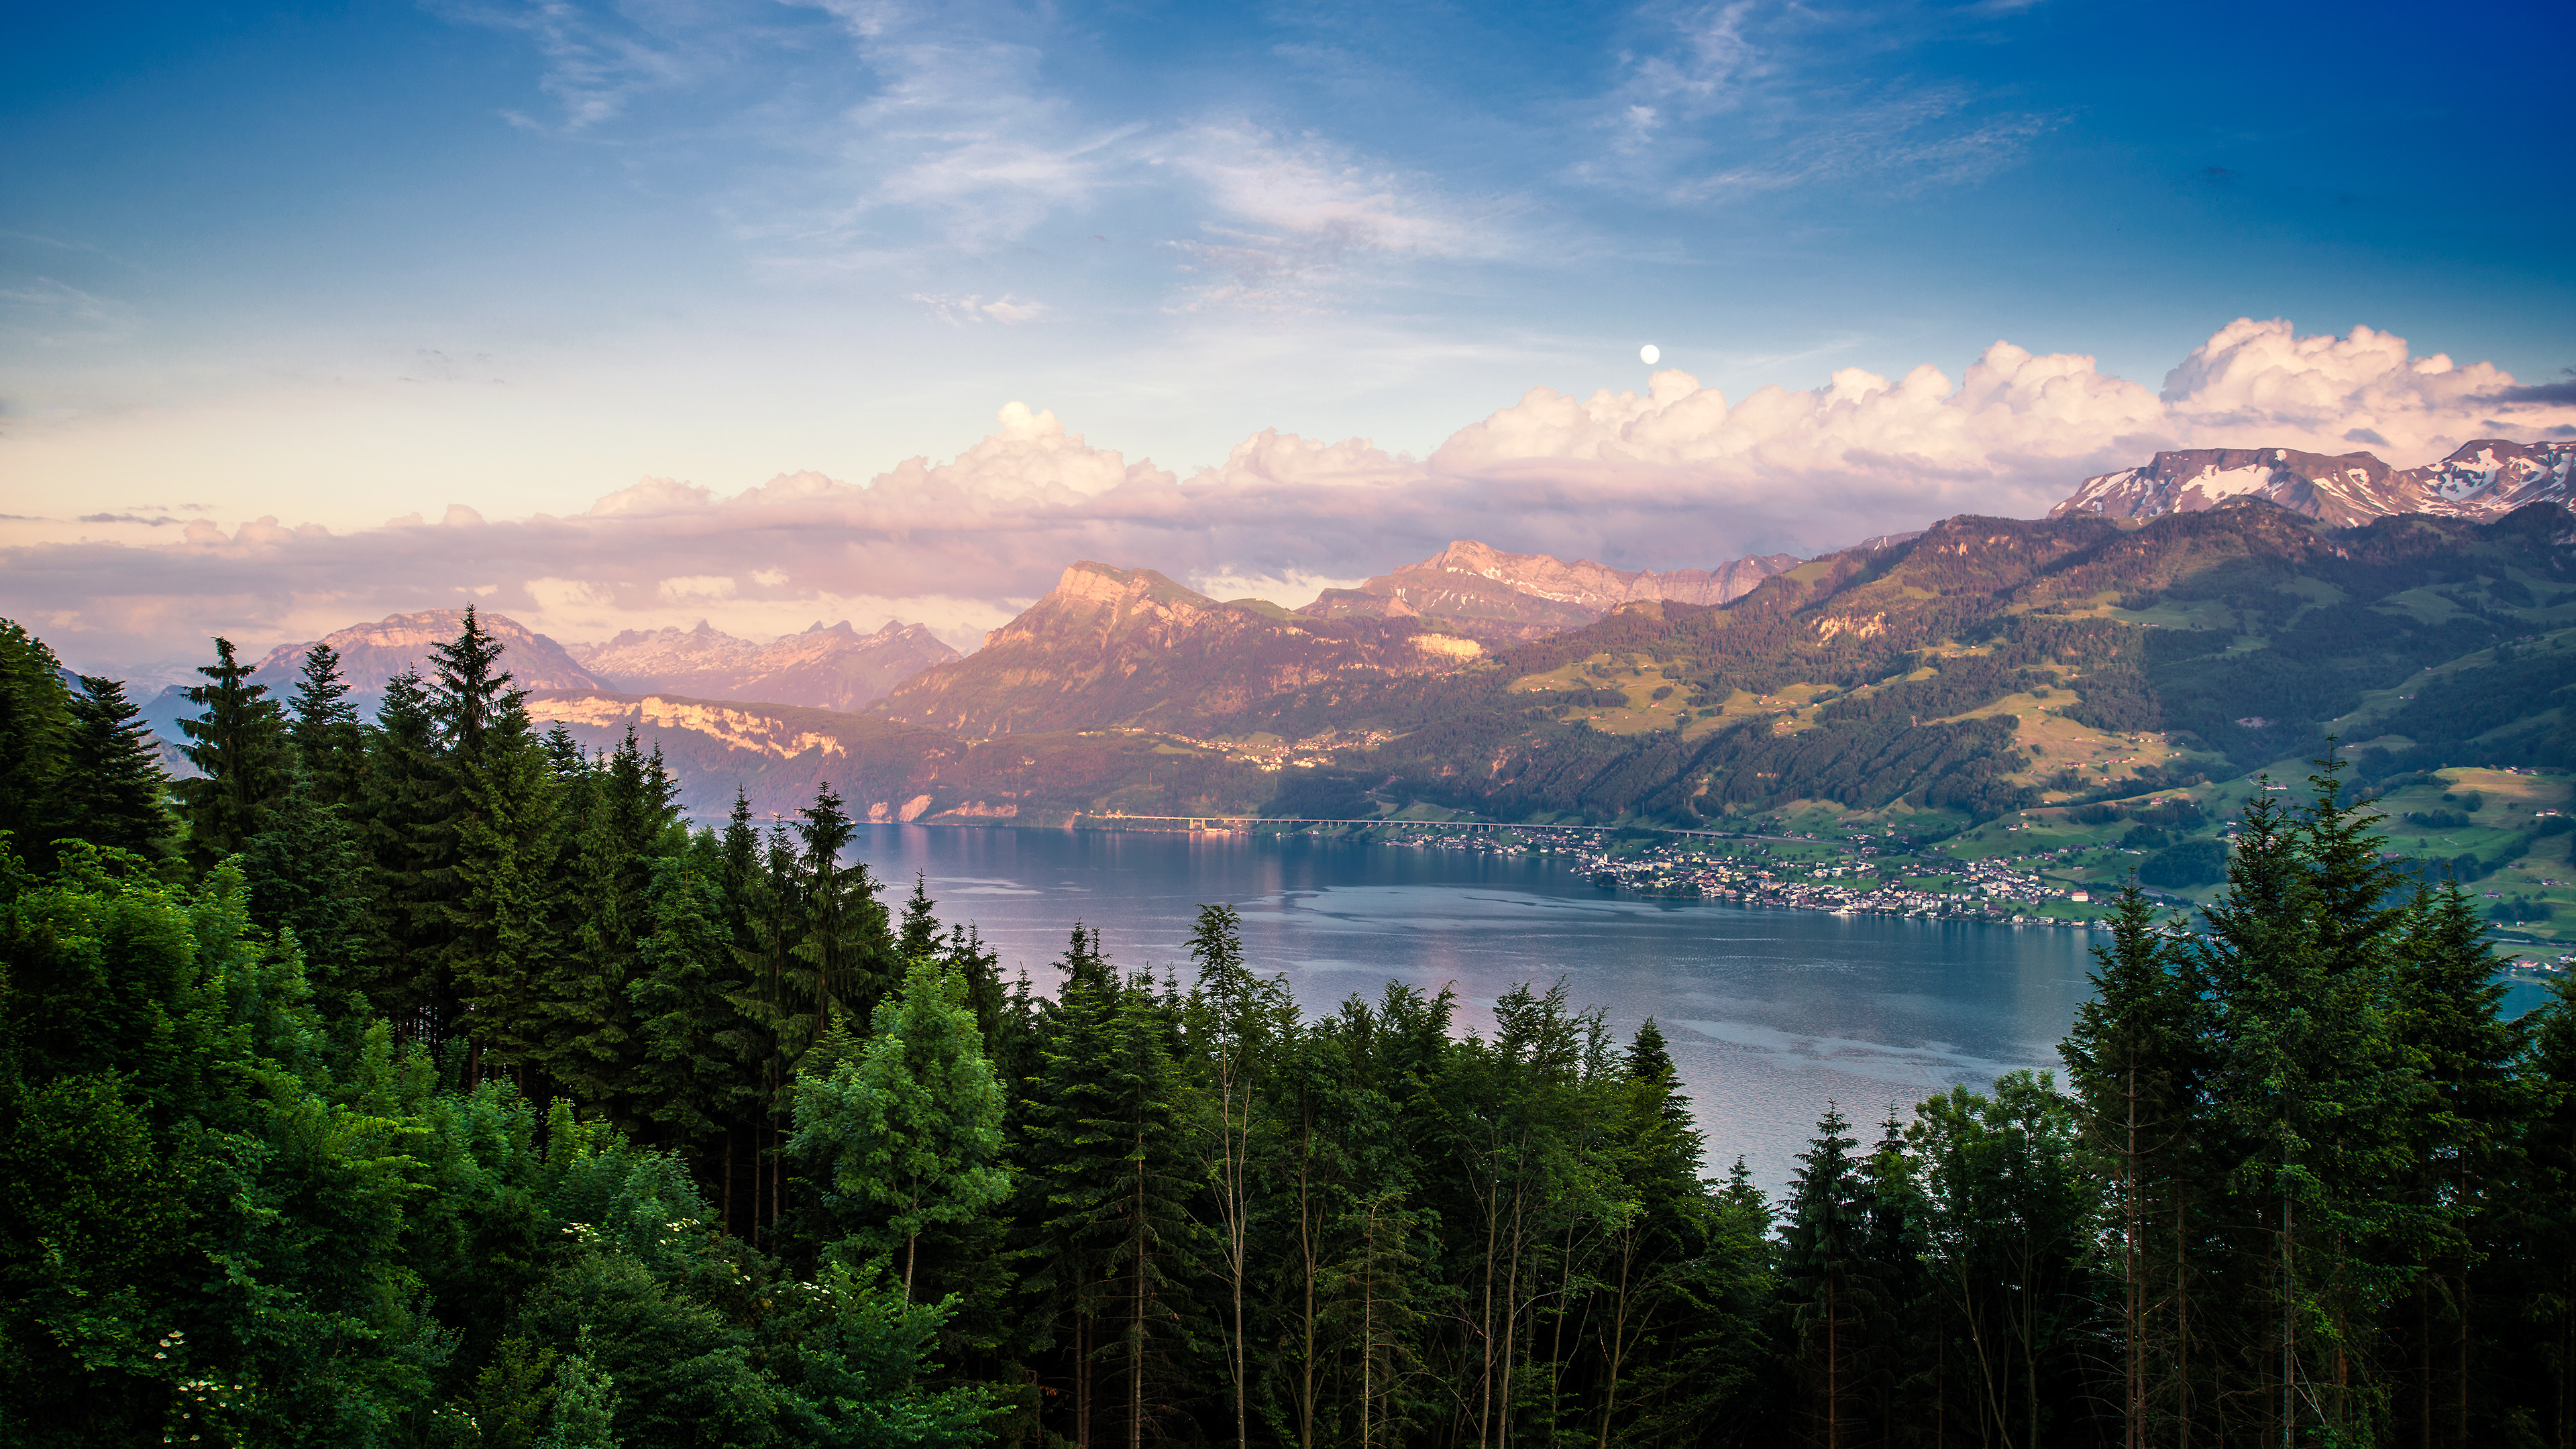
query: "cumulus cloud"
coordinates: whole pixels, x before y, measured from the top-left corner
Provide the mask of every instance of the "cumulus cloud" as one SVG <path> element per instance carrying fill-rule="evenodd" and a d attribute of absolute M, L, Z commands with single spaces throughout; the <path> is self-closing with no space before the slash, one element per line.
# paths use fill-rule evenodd
<path fill-rule="evenodd" d="M 1762 386 L 1735 400 L 1676 369 L 1654 373 L 1644 390 L 1571 395 L 1540 388 L 1455 432 L 1425 459 L 1264 428 L 1188 478 L 1072 432 L 1053 411 L 1014 401 L 997 411 L 995 431 L 945 460 L 911 457 L 863 482 L 790 472 L 730 493 L 680 479 L 648 476 L 573 517 L 488 520 L 462 505 L 344 536 L 263 518 L 227 525 L 200 517 L 173 539 L 161 516 L 139 512 L 96 523 L 0 521 L 0 610 L 54 637 L 80 664 L 172 657 L 217 628 L 252 646 L 314 636 L 353 621 L 474 598 L 565 641 L 697 621 L 761 639 L 828 619 L 915 618 L 966 649 L 1045 590 L 1073 559 L 1156 568 L 1221 597 L 1264 596 L 1289 605 L 1431 554 L 1454 537 L 1632 567 L 1703 568 L 1754 552 L 1810 552 L 1965 511 L 2036 517 L 2088 475 L 2139 462 L 2161 447 L 2276 445 L 2342 453 L 2363 440 L 2394 464 L 2426 463 L 2478 435 L 2529 439 L 2576 434 L 2576 405 L 2480 362 L 2464 366 L 2378 331 L 2302 337 L 2287 322 L 2241 319 L 2217 331 L 2153 389 L 2098 371 L 2093 358 L 1994 343 L 1955 376 L 1928 363 L 1895 378 L 1844 368 L 1812 387 Z"/>

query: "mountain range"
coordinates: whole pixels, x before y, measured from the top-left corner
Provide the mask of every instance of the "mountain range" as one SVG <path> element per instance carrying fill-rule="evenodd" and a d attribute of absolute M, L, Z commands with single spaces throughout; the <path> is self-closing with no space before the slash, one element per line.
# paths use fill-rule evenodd
<path fill-rule="evenodd" d="M 1742 596 L 1768 577 L 1801 562 L 1786 553 L 1748 557 L 1705 571 L 1622 571 L 1588 561 L 1568 563 L 1546 555 L 1504 553 L 1472 540 L 1459 540 L 1428 560 L 1367 581 L 1355 589 L 1330 589 L 1296 613 L 1324 619 L 1435 617 L 1480 638 L 1534 639 L 1589 623 L 1623 604 L 1652 599 L 1714 606 Z"/>
<path fill-rule="evenodd" d="M 2052 518 L 2083 514 L 2112 518 L 2151 518 L 2178 511 L 2199 511 L 2236 497 L 2260 496 L 2288 510 L 2345 528 L 2404 512 L 2471 518 L 2494 518 L 2536 502 L 2568 503 L 2576 461 L 2576 443 L 2481 440 L 2467 443 L 2437 464 L 2397 470 L 2366 451 L 2332 456 L 2287 449 L 2207 449 L 2158 452 L 2148 465 L 2089 478 L 2049 513 Z"/>
<path fill-rule="evenodd" d="M 857 709 L 923 669 L 961 657 L 922 625 L 890 619 L 873 634 L 859 635 L 847 620 L 828 626 L 818 623 L 762 646 L 718 631 L 702 620 L 693 630 L 624 631 L 604 644 L 575 644 L 566 651 L 605 688 L 630 692 L 659 691 L 714 698 L 745 699 L 844 711 Z"/>
<path fill-rule="evenodd" d="M 792 811 L 827 779 L 871 819 L 1058 823 L 1084 813 L 1348 816 L 1418 805 L 1508 819 L 1740 821 L 1811 800 L 1885 819 L 1975 820 L 2040 805 L 2129 798 L 2299 755 L 2334 733 L 2392 769 L 2405 762 L 2576 763 L 2576 733 L 2553 692 L 2576 681 L 2576 525 L 2562 501 L 2576 445 L 2480 442 L 2422 470 L 2280 449 L 2162 453 L 2144 467 L 2087 480 L 2045 520 L 1958 517 L 1805 561 L 1772 554 L 1701 571 L 1633 572 L 1457 541 L 1435 556 L 1291 611 L 1260 599 L 1216 600 L 1151 569 L 1075 562 L 1049 593 L 961 658 L 914 625 L 815 628 L 758 646 L 700 625 L 566 647 L 487 613 L 538 713 L 601 745 L 632 728 L 664 749 L 692 809 L 718 811 L 741 789 L 760 810 Z M 361 689 L 372 689 L 453 630 L 453 611 L 427 611 L 330 635 Z M 263 660 L 262 676 L 291 676 L 299 645 Z"/>

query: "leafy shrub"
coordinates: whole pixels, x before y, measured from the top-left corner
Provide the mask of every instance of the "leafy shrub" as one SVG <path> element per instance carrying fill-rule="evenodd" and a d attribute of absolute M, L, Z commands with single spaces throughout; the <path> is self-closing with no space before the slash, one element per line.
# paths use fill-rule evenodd
<path fill-rule="evenodd" d="M 2403 818 L 2410 823 L 2429 829 L 2445 830 L 2464 828 L 2470 823 L 2465 815 L 2447 811 L 2419 811 L 2409 813 Z"/>

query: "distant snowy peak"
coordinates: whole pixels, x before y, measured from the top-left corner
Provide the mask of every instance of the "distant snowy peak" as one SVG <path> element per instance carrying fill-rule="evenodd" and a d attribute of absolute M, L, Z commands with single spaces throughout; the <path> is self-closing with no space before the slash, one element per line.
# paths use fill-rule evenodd
<path fill-rule="evenodd" d="M 2474 518 L 2494 517 L 2536 501 L 2567 501 L 2576 443 L 2469 442 L 2439 463 L 2415 469 L 2395 469 L 2367 451 L 2331 456 L 2286 449 L 2204 449 L 2158 452 L 2149 464 L 2091 478 L 2049 513 L 2052 518 L 2084 514 L 2117 518 L 2151 518 L 2169 513 L 2201 511 L 2236 497 L 2258 495 L 2284 508 L 2338 526 L 2354 526 L 2382 516 L 2414 512 Z"/>

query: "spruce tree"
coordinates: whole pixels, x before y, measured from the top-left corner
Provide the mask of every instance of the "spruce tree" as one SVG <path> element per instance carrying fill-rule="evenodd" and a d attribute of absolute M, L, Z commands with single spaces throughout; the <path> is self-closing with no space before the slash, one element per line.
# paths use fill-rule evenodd
<path fill-rule="evenodd" d="M 2134 882 L 2124 888 L 2110 915 L 2112 940 L 2094 948 L 2093 997 L 2080 1006 L 2060 1054 L 2068 1064 L 2087 1139 L 2109 1167 L 2119 1286 L 2120 1400 L 2129 1449 L 2187 1434 L 2193 1415 L 2192 1252 L 2212 1207 L 2198 1129 L 2206 1073 L 2204 995 L 2192 957 Z"/>
<path fill-rule="evenodd" d="M 265 827 L 268 812 L 285 793 L 288 783 L 286 749 L 277 705 L 266 698 L 267 686 L 247 682 L 254 667 L 239 660 L 229 639 L 216 637 L 216 663 L 198 669 L 211 683 L 186 689 L 185 697 L 203 711 L 197 718 L 180 721 L 182 731 L 192 742 L 181 751 L 203 775 L 179 786 L 187 807 L 187 857 L 201 870 L 242 849 Z"/>
<path fill-rule="evenodd" d="M 353 820 L 366 861 L 380 953 L 363 985 L 370 999 L 406 1039 L 437 1049 L 449 1038 L 456 1010 L 456 996 L 446 951 L 456 929 L 448 910 L 455 898 L 457 833 L 463 810 L 463 796 L 444 756 L 433 699 L 417 674 L 407 669 L 389 681 L 374 730 L 366 735 L 365 787 Z"/>
<path fill-rule="evenodd" d="M 624 1120 L 634 1122 L 642 1104 L 633 1079 L 645 1050 L 629 988 L 642 977 L 639 943 L 654 929 L 651 894 L 656 860 L 677 817 L 670 784 L 657 756 L 646 758 L 631 727 L 601 767 L 590 771 L 577 796 L 587 806 L 582 818 L 565 817 L 555 847 L 564 854 L 557 919 L 567 950 L 545 963 L 538 991 L 548 1018 L 540 1060 L 549 1073 L 586 1102 L 609 1108 Z"/>
<path fill-rule="evenodd" d="M 480 1069 L 510 1068 L 528 1091 L 527 1067 L 537 1066 L 588 1104 L 604 1103 L 609 1092 L 584 1070 L 595 1057 L 591 1050 L 567 1047 L 566 1018 L 585 1019 L 587 1000 L 568 1004 L 548 992 L 550 971 L 565 955 L 555 888 L 559 792 L 523 713 L 514 709 L 486 722 L 480 746 L 469 756 L 460 749 L 448 757 L 458 791 L 452 897 L 444 908 L 451 933 L 445 945 L 445 963 Z"/>
<path fill-rule="evenodd" d="M 167 800 L 170 783 L 147 739 L 150 733 L 116 679 L 82 675 L 80 692 L 69 697 L 69 725 L 60 805 L 71 831 L 88 842 L 150 856 L 160 850 L 173 828 Z"/>
<path fill-rule="evenodd" d="M 2408 1103 L 2404 1123 L 2406 1178 L 2398 1187 L 2414 1279 L 2394 1328 L 2408 1340 L 2394 1356 L 2407 1366 L 2390 1376 L 2402 1387 L 2400 1413 L 2424 1443 L 2441 1433 L 2466 1438 L 2474 1408 L 2485 1407 L 2472 1347 L 2517 1334 L 2520 1326 L 2496 1321 L 2484 1294 L 2475 1291 L 2474 1270 L 2491 1259 L 2510 1259 L 2523 1236 L 2511 1223 L 2516 1214 L 2511 1191 L 2521 1137 L 2545 1088 L 2518 1069 L 2529 1046 L 2520 1025 L 2502 1020 L 2499 1009 L 2505 993 L 2487 931 L 2456 881 L 2417 892 L 2396 935 L 2389 1026 L 2424 1082 Z M 2499 1421 L 2488 1432 L 2507 1432 Z"/>
<path fill-rule="evenodd" d="M 367 867 L 356 836 L 338 807 L 324 802 L 311 777 L 298 769 L 286 796 L 270 813 L 267 826 L 241 855 L 251 918 L 267 929 L 292 931 L 325 1019 L 337 1023 L 368 1016 L 370 1003 L 359 983 L 383 951 L 368 892 Z"/>
<path fill-rule="evenodd" d="M 67 766 L 72 707 L 61 666 L 49 647 L 14 621 L 0 620 L 0 829 L 13 836 L 12 847 L 40 872 L 53 868 L 55 838 L 64 825 L 60 787 Z"/>
<path fill-rule="evenodd" d="M 670 1138 L 700 1152 L 758 1098 L 734 1035 L 741 1021 L 729 998 L 741 989 L 740 969 L 725 922 L 725 905 L 702 859 L 693 854 L 654 860 L 649 902 L 652 930 L 638 945 L 639 974 L 628 990 L 637 1019 L 642 1051 L 635 1082 L 641 1114 L 660 1125 Z"/>
<path fill-rule="evenodd" d="M 812 1030 L 818 1035 L 838 1011 L 866 1021 L 891 980 L 895 951 L 885 906 L 876 899 L 877 888 L 864 862 L 840 860 L 856 831 L 837 794 L 824 781 L 795 828 L 801 842 L 805 924 L 793 954 L 799 965 L 796 982 L 810 1004 Z"/>
<path fill-rule="evenodd" d="M 286 729 L 300 767 L 312 781 L 316 798 L 326 806 L 352 807 L 361 801 L 366 760 L 365 731 L 355 706 L 349 702 L 350 687 L 341 675 L 339 655 L 326 643 L 317 642 L 304 654 L 297 683 L 288 705 L 292 721 Z"/>
<path fill-rule="evenodd" d="M 1834 1449 L 1855 1439 L 1853 1359 L 1876 1311 L 1864 1261 L 1869 1199 L 1847 1120 L 1830 1102 L 1792 1184 L 1781 1237 L 1781 1268 L 1791 1330 L 1798 1345 L 1797 1366 L 1808 1387 L 1808 1414 L 1817 1442 Z"/>

